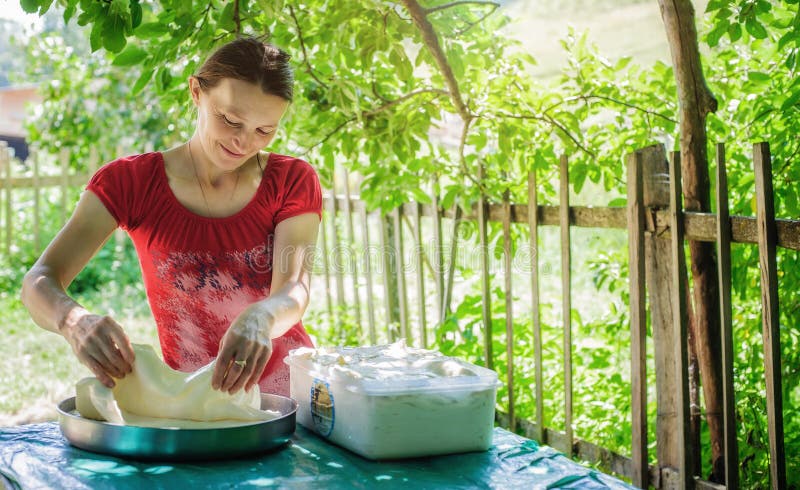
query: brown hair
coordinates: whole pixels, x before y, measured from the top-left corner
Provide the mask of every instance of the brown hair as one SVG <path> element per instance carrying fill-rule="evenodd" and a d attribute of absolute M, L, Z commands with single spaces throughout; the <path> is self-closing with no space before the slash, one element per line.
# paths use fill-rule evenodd
<path fill-rule="evenodd" d="M 253 37 L 241 37 L 222 46 L 209 56 L 195 75 L 202 89 L 206 91 L 218 85 L 223 78 L 230 78 L 245 81 L 258 85 L 264 93 L 278 96 L 290 102 L 293 96 L 293 71 L 289 63 L 290 55 L 272 44 L 263 42 Z"/>

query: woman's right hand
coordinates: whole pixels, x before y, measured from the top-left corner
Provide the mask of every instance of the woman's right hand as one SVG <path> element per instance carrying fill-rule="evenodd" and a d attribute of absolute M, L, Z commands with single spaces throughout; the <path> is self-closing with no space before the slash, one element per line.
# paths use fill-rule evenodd
<path fill-rule="evenodd" d="M 100 382 L 112 389 L 115 384 L 113 378 L 122 378 L 132 371 L 132 365 L 134 361 L 134 353 L 130 341 L 120 325 L 109 316 L 102 316 L 86 312 L 76 315 L 71 315 L 59 329 L 72 348 L 79 361 L 90 369 Z"/>

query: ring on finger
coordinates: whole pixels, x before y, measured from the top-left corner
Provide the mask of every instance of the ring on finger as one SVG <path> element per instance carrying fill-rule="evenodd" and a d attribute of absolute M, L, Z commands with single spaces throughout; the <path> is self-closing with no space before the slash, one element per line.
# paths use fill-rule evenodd
<path fill-rule="evenodd" d="M 239 366 L 240 368 L 244 368 L 246 366 L 247 362 L 246 360 L 235 360 L 234 363 L 235 364 Z"/>

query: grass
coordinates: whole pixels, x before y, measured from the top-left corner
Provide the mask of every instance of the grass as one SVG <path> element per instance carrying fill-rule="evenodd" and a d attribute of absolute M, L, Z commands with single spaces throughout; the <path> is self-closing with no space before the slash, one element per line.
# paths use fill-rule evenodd
<path fill-rule="evenodd" d="M 79 379 L 91 375 L 90 371 L 78 362 L 69 345 L 61 336 L 43 329 L 35 325 L 15 294 L 4 293 L 0 299 L 0 307 L 5 313 L 4 341 L 0 347 L 0 426 L 5 426 L 53 420 L 57 417 L 56 404 L 63 399 L 74 395 L 74 385 Z M 158 347 L 154 325 L 150 318 L 120 318 L 132 342 L 148 343 Z M 94 300 L 84 299 L 83 304 L 110 302 L 119 295 L 110 287 L 105 293 L 98 293 Z"/>

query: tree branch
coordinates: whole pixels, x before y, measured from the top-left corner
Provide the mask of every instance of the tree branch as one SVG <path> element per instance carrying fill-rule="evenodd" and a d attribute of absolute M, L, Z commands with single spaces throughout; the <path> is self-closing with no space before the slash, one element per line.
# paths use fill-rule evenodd
<path fill-rule="evenodd" d="M 679 122 L 665 115 L 636 105 L 628 102 L 618 100 L 610 97 L 593 94 L 589 94 L 587 95 L 579 95 L 566 98 L 558 104 L 549 107 L 544 111 L 547 112 L 564 102 L 578 100 L 582 100 L 587 101 L 591 99 L 596 99 L 605 100 L 620 105 L 631 108 L 643 113 L 658 117 L 672 123 L 677 124 Z"/>
<path fill-rule="evenodd" d="M 306 68 L 306 72 L 319 84 L 328 90 L 328 85 L 321 81 L 315 74 L 308 60 L 307 50 L 305 44 L 300 24 L 295 14 L 293 6 L 289 4 L 289 13 L 292 18 L 296 28 L 298 37 L 303 55 L 303 63 Z"/>
<path fill-rule="evenodd" d="M 235 32 L 237 36 L 241 34 L 241 21 L 239 13 L 239 0 L 234 0 L 234 5 L 233 20 L 235 24 Z"/>
<path fill-rule="evenodd" d="M 503 112 L 499 112 L 492 115 L 496 116 L 517 119 L 537 120 L 548 124 L 558 129 L 571 140 L 581 151 L 595 158 L 595 153 L 587 148 L 566 128 L 551 116 L 547 115 L 541 116 L 533 114 L 511 114 Z"/>
<path fill-rule="evenodd" d="M 428 89 L 421 89 L 411 92 L 393 100 L 388 100 L 377 94 L 376 95 L 385 101 L 385 104 L 374 109 L 362 112 L 363 116 L 367 117 L 375 115 L 380 112 L 403 102 L 420 94 L 427 93 L 433 93 L 437 95 L 450 95 L 446 90 L 430 88 Z"/>
<path fill-rule="evenodd" d="M 453 73 L 452 69 L 442 48 L 437 35 L 431 23 L 427 18 L 425 9 L 419 4 L 417 0 L 402 0 L 422 35 L 424 43 L 432 55 L 445 79 L 453 103 L 462 120 L 466 123 L 471 120 L 473 116 L 464 102 L 457 82 Z"/>
<path fill-rule="evenodd" d="M 501 6 L 500 4 L 493 1 L 485 0 L 460 0 L 445 4 L 434 7 L 423 9 L 424 14 L 428 14 L 443 10 L 454 7 L 460 5 L 469 4 L 488 5 L 492 5 L 495 9 Z"/>

